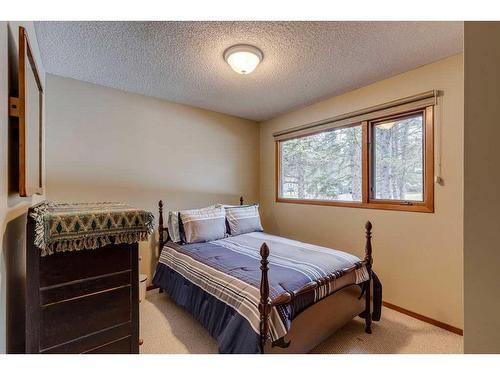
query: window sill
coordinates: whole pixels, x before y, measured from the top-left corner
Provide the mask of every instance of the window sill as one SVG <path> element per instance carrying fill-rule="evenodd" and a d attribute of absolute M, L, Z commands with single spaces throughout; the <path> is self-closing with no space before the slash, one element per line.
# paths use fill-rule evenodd
<path fill-rule="evenodd" d="M 301 199 L 285 198 L 277 197 L 275 202 L 280 203 L 305 204 L 309 205 L 332 206 L 353 208 L 374 209 L 386 210 L 401 211 L 413 212 L 430 213 L 434 213 L 434 209 L 433 204 L 424 204 L 420 203 L 411 205 L 395 203 L 367 202 L 358 202 L 336 201 L 313 200 Z"/>

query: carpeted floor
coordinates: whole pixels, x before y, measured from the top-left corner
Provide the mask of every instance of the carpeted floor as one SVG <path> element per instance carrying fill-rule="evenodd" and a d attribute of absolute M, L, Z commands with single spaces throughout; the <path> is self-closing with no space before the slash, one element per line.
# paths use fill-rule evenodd
<path fill-rule="evenodd" d="M 312 352 L 320 354 L 347 353 L 463 353 L 463 337 L 386 308 L 384 308 L 382 314 L 382 321 L 374 323 L 373 335 L 364 334 L 364 322 L 357 318 L 348 324 L 327 340 L 315 348 Z M 164 294 L 159 294 L 157 290 L 148 292 L 147 299 L 140 304 L 140 334 L 145 343 L 140 348 L 141 354 L 165 353 L 218 353 L 216 343 L 204 328 L 185 311 L 177 305 Z"/>

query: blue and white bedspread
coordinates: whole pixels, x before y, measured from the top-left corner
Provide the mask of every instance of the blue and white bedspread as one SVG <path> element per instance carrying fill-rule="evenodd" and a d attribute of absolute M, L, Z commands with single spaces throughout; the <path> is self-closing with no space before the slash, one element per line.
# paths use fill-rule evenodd
<path fill-rule="evenodd" d="M 359 264 L 360 259 L 349 253 L 303 243 L 260 232 L 254 232 L 205 243 L 181 245 L 169 242 L 162 250 L 153 283 L 162 288 L 180 305 L 192 313 L 209 331 L 218 342 L 220 353 L 260 353 L 259 326 L 260 321 L 258 309 L 260 294 L 259 288 L 261 277 L 259 249 L 264 241 L 270 249 L 269 264 L 269 274 L 270 296 L 273 299 L 288 291 L 296 291 L 310 282 Z M 311 305 L 347 285 L 364 283 L 368 278 L 366 267 L 362 266 L 315 290 L 301 295 L 289 304 L 273 307 L 270 318 L 270 331 L 272 342 L 286 335 L 295 316 Z"/>

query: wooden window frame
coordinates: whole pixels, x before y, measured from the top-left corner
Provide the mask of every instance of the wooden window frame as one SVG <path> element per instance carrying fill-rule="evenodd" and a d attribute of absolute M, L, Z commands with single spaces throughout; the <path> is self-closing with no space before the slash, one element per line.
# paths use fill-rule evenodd
<path fill-rule="evenodd" d="M 429 213 L 434 213 L 434 106 L 427 106 L 422 108 L 412 110 L 380 118 L 375 118 L 357 123 L 339 127 L 342 128 L 361 125 L 362 129 L 362 202 L 323 200 L 288 198 L 281 197 L 281 166 L 280 143 L 292 139 L 313 135 L 313 132 L 293 138 L 275 141 L 275 200 L 279 203 L 287 203 L 317 205 L 359 208 L 403 211 Z M 423 161 L 424 165 L 423 188 L 423 201 L 404 201 L 376 199 L 371 196 L 373 172 L 373 148 L 372 137 L 374 124 L 387 120 L 409 116 L 418 113 L 422 113 L 424 122 L 423 127 L 424 134 L 423 147 Z M 324 132 L 329 130 L 323 130 L 319 132 Z"/>

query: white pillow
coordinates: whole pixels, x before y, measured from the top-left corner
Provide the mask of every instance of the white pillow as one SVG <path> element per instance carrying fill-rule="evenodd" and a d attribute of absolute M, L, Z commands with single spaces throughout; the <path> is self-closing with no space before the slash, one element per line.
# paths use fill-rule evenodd
<path fill-rule="evenodd" d="M 179 224 L 179 212 L 181 211 L 169 211 L 167 224 L 168 228 L 169 236 L 172 241 L 177 243 L 182 241 L 181 237 Z M 222 206 L 218 204 L 217 204 L 215 205 L 214 205 L 203 208 L 197 209 L 200 210 L 208 210 Z"/>
<path fill-rule="evenodd" d="M 168 214 L 168 219 L 167 223 L 169 236 L 172 241 L 177 243 L 181 241 L 180 235 L 179 224 L 179 212 L 177 211 L 170 211 Z"/>
<path fill-rule="evenodd" d="M 263 231 L 262 227 L 258 207 L 258 203 L 254 205 L 232 206 L 225 206 L 226 216 L 227 221 L 229 226 L 230 234 L 233 236 L 242 234 L 247 233 L 259 231 Z"/>
<path fill-rule="evenodd" d="M 179 214 L 181 221 L 181 234 L 182 240 L 186 243 L 195 243 L 211 241 L 224 238 L 226 234 L 226 217 L 224 207 L 216 207 L 209 209 L 201 209 L 181 211 Z"/>

